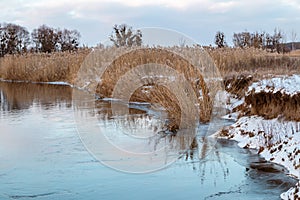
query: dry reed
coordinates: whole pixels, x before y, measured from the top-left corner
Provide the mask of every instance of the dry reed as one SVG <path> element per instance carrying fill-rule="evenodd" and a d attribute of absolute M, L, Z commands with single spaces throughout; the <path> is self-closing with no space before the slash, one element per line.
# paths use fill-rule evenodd
<path fill-rule="evenodd" d="M 104 97 L 110 97 L 115 86 L 120 77 L 136 66 L 148 63 L 155 63 L 168 66 L 183 74 L 185 78 L 189 81 L 199 101 L 201 121 L 209 121 L 212 110 L 212 102 L 209 95 L 214 90 L 214 84 L 207 80 L 202 76 L 210 70 L 209 66 L 202 72 L 186 60 L 177 55 L 174 51 L 180 53 L 180 49 L 170 49 L 173 51 L 168 51 L 160 49 L 138 49 L 127 53 L 119 57 L 115 57 L 114 61 L 102 74 L 102 81 L 100 83 L 98 78 L 99 72 L 96 64 L 90 71 L 90 78 L 83 80 L 77 80 L 76 77 L 82 65 L 86 65 L 98 63 L 99 60 L 105 61 L 105 56 L 114 52 L 122 52 L 123 50 L 113 48 L 103 49 L 103 54 L 101 58 L 97 57 L 94 60 L 86 59 L 91 51 L 90 49 L 82 50 L 75 52 L 65 52 L 49 54 L 40 54 L 10 55 L 0 58 L 0 78 L 8 80 L 17 80 L 33 82 L 41 82 L 64 81 L 83 88 L 87 82 L 94 85 L 96 93 Z M 269 53 L 263 50 L 250 48 L 246 49 L 226 48 L 217 49 L 213 48 L 206 48 L 206 50 L 213 60 L 221 72 L 222 77 L 240 74 L 251 74 L 256 79 L 272 74 L 288 74 L 300 72 L 300 57 L 298 53 L 294 52 L 284 55 L 273 53 Z M 167 108 L 171 118 L 177 119 L 171 127 L 176 127 L 181 112 L 178 100 L 170 91 L 163 87 L 155 87 L 150 96 L 146 97 L 141 91 L 142 87 L 133 93 L 131 101 L 143 101 L 147 102 L 158 103 Z M 192 56 L 199 57 L 194 49 L 188 49 Z M 207 59 L 207 56 L 203 55 L 203 60 Z M 198 93 L 201 89 L 202 94 Z"/>
<path fill-rule="evenodd" d="M 81 50 L 77 52 L 59 52 L 50 54 L 40 53 L 36 53 L 20 55 L 7 55 L 0 59 L 0 78 L 7 80 L 21 81 L 36 82 L 50 82 L 59 81 L 72 82 L 74 79 L 84 59 L 88 54 L 91 50 Z"/>
<path fill-rule="evenodd" d="M 140 65 L 151 63 L 167 66 L 182 74 L 189 82 L 197 97 L 200 108 L 200 119 L 202 122 L 206 122 L 210 120 L 212 108 L 212 102 L 208 93 L 210 92 L 208 89 L 201 72 L 198 68 L 194 66 L 182 57 L 168 50 L 155 48 L 149 48 L 145 49 L 137 49 L 124 54 L 116 59 L 106 68 L 101 77 L 103 81 L 96 86 L 96 93 L 103 97 L 111 97 L 116 84 L 121 77 L 132 69 Z M 153 83 L 146 83 L 146 86 L 154 86 L 154 88 L 148 97 L 140 91 L 136 91 L 129 100 L 134 101 L 157 103 L 166 108 L 171 118 L 176 119 L 173 125 L 170 127 L 175 128 L 183 112 L 180 108 L 178 100 L 178 96 L 172 94 L 167 88 L 157 86 L 154 81 Z M 129 80 L 123 83 L 129 83 L 133 80 Z M 200 95 L 199 89 L 202 91 Z M 193 107 L 191 103 L 191 107 Z"/>
<path fill-rule="evenodd" d="M 286 54 L 270 53 L 264 50 L 252 48 L 243 49 L 237 48 L 222 48 L 218 49 L 214 48 L 205 48 L 209 54 L 213 59 L 220 70 L 223 77 L 242 74 L 250 74 L 259 79 L 270 75 L 278 75 L 287 74 L 300 73 L 300 54 L 293 52 Z"/>

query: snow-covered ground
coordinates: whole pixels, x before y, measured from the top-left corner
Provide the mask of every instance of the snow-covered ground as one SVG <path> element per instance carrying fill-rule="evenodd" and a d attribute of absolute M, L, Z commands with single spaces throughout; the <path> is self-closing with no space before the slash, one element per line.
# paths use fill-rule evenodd
<path fill-rule="evenodd" d="M 276 77 L 269 79 L 265 79 L 258 82 L 256 82 L 249 86 L 249 88 L 248 93 L 252 91 L 256 93 L 264 92 L 269 93 L 275 93 L 279 91 L 280 92 L 284 94 L 291 95 L 291 96 L 300 93 L 300 75 L 294 75 L 290 76 L 286 76 Z"/>
<path fill-rule="evenodd" d="M 239 146 L 242 148 L 248 148 L 257 149 L 258 153 L 263 156 L 266 160 L 285 166 L 289 172 L 291 176 L 295 177 L 299 179 L 300 177 L 300 122 L 282 121 L 279 119 L 266 120 L 261 117 L 257 116 L 250 116 L 246 117 L 241 117 L 236 123 L 220 132 L 220 137 L 223 137 L 237 141 Z M 300 192 L 298 195 L 300 196 Z"/>
<path fill-rule="evenodd" d="M 291 176 L 300 179 L 300 122 L 282 121 L 279 119 L 266 120 L 261 117 L 257 116 L 249 116 L 247 117 L 241 117 L 236 123 L 220 132 L 220 137 L 223 137 L 237 141 L 239 146 L 242 148 L 248 148 L 257 149 L 258 153 L 263 156 L 266 160 L 285 166 L 289 172 Z M 300 195 L 299 189 L 293 188 L 286 193 L 282 194 L 282 199 L 288 199 L 295 196 L 294 192 L 298 193 L 299 198 Z"/>
<path fill-rule="evenodd" d="M 224 129 L 216 134 L 219 137 L 223 137 L 229 139 L 236 140 L 241 148 L 249 148 L 256 149 L 259 154 L 263 156 L 266 160 L 285 166 L 288 171 L 290 176 L 300 179 L 300 122 L 292 121 L 286 121 L 280 117 L 273 119 L 265 119 L 259 116 L 244 116 L 237 119 L 236 123 Z M 291 76 L 283 76 L 259 81 L 251 84 L 246 92 L 246 96 L 252 93 L 275 93 L 279 92 L 286 95 L 292 96 L 300 94 L 300 75 L 293 75 Z M 300 181 L 297 185 L 281 195 L 281 199 L 300 199 Z M 228 110 L 235 113 L 228 114 L 225 118 L 231 115 L 238 116 L 239 113 L 234 112 L 236 107 L 240 105 L 243 101 L 243 99 L 239 100 L 235 100 L 231 97 L 228 101 L 230 105 Z M 248 107 L 252 105 L 244 105 Z"/>

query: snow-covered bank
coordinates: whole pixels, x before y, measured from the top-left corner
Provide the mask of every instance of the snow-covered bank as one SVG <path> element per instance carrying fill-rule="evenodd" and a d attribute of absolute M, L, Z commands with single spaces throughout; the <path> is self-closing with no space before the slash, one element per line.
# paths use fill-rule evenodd
<path fill-rule="evenodd" d="M 241 148 L 250 148 L 257 149 L 259 153 L 263 156 L 268 160 L 285 166 L 293 176 L 300 177 L 300 122 L 282 121 L 278 119 L 266 120 L 261 117 L 257 116 L 251 116 L 249 117 L 244 117 L 240 118 L 237 122 L 229 127 L 222 130 L 219 136 L 238 141 Z"/>
<path fill-rule="evenodd" d="M 267 160 L 284 166 L 288 171 L 290 176 L 300 179 L 300 75 L 294 75 L 292 76 L 284 76 L 267 79 L 252 83 L 246 90 L 245 97 L 245 102 L 240 110 L 241 114 L 245 116 L 239 118 L 235 124 L 225 128 L 217 134 L 217 136 L 233 140 L 236 140 L 241 148 L 248 148 L 257 149 L 257 152 Z M 300 181 L 297 185 L 281 195 L 281 199 L 300 199 Z M 232 101 L 232 107 L 234 107 Z"/>
<path fill-rule="evenodd" d="M 234 124 L 229 127 L 224 129 L 220 131 L 218 136 L 233 140 L 238 141 L 238 145 L 242 148 L 250 148 L 257 149 L 258 153 L 263 156 L 266 160 L 285 166 L 288 170 L 291 176 L 295 177 L 299 179 L 300 177 L 300 122 L 284 121 L 277 118 L 276 119 L 268 120 L 258 116 L 250 116 L 246 117 L 242 117 Z M 289 197 L 295 196 L 294 191 L 300 196 L 300 191 L 294 188 L 288 191 L 292 194 L 285 194 L 281 197 L 291 196 Z"/>
<path fill-rule="evenodd" d="M 285 200 L 299 200 L 300 198 L 300 194 L 299 189 L 300 191 L 299 187 L 300 189 L 300 182 L 298 182 L 295 187 L 291 188 L 286 192 L 281 194 L 281 198 Z"/>
<path fill-rule="evenodd" d="M 278 92 L 292 96 L 296 94 L 300 93 L 300 76 L 298 75 L 291 75 L 293 76 L 288 76 L 276 77 L 269 79 L 265 79 L 258 82 L 256 82 L 249 86 L 249 88 L 248 93 L 253 91 L 253 92 L 257 93 L 264 92 L 268 93 L 272 93 L 274 94 Z"/>
<path fill-rule="evenodd" d="M 293 75 L 291 76 L 285 76 L 277 77 L 269 79 L 262 80 L 251 84 L 248 89 L 245 96 L 245 101 L 248 107 L 245 111 L 248 115 L 257 115 L 262 116 L 266 119 L 270 119 L 279 117 L 279 116 L 283 117 L 287 120 L 296 121 L 300 121 L 300 75 Z"/>

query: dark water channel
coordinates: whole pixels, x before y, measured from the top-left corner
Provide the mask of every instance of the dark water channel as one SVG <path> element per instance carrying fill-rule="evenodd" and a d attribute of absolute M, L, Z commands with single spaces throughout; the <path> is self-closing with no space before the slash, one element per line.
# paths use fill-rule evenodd
<path fill-rule="evenodd" d="M 202 159 L 197 156 L 199 152 L 196 148 L 190 150 L 173 164 L 166 168 L 152 173 L 132 174 L 117 171 L 103 165 L 92 156 L 85 148 L 78 135 L 74 118 L 74 106 L 72 102 L 72 90 L 69 86 L 37 84 L 0 82 L 0 199 L 90 199 L 126 199 L 130 200 L 139 199 L 237 199 L 247 200 L 260 199 L 279 199 L 280 194 L 295 184 L 296 180 L 286 176 L 285 170 L 279 166 L 271 164 L 258 157 L 255 153 L 245 149 L 238 148 L 235 142 L 219 140 L 211 153 Z"/>

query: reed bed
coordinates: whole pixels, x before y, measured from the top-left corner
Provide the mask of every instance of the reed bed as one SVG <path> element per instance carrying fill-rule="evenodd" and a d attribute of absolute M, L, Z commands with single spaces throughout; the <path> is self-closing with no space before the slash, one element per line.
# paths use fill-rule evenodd
<path fill-rule="evenodd" d="M 32 53 L 21 55 L 7 55 L 0 59 L 0 78 L 7 80 L 19 81 L 36 82 L 47 82 L 62 81 L 71 83 L 74 79 L 83 61 L 90 51 L 91 50 L 81 50 L 77 52 L 58 52 L 50 54 L 42 53 Z"/>
<path fill-rule="evenodd" d="M 191 84 L 193 91 L 196 95 L 198 102 L 185 102 L 185 104 L 190 104 L 191 106 L 195 103 L 199 103 L 200 107 L 200 119 L 202 122 L 206 122 L 210 120 L 212 108 L 212 103 L 208 94 L 209 92 L 201 71 L 186 60 L 180 56 L 164 49 L 153 49 L 150 48 L 146 49 L 139 49 L 126 53 L 119 57 L 109 66 L 105 70 L 102 75 L 102 82 L 96 86 L 96 93 L 103 97 L 112 97 L 112 94 L 115 87 L 120 78 L 137 66 L 149 63 L 154 63 L 158 65 L 162 65 L 167 66 L 182 74 L 185 78 Z M 174 123 L 178 125 L 178 120 L 181 119 L 181 115 L 184 111 L 180 109 L 181 107 L 178 102 L 182 95 L 187 95 L 182 93 L 177 92 L 177 95 L 172 94 L 167 88 L 157 85 L 154 77 L 148 76 L 144 82 L 144 86 L 153 86 L 148 96 L 147 96 L 142 92 L 138 90 L 131 96 L 131 101 L 148 102 L 159 104 L 167 109 L 172 119 L 176 119 Z M 133 81 L 129 75 L 128 80 L 124 81 L 123 87 L 125 91 L 132 87 L 130 85 Z M 159 69 L 158 67 L 157 72 L 164 74 L 164 69 Z M 178 81 L 177 77 L 175 81 Z M 140 90 L 144 88 L 141 87 Z M 199 92 L 201 90 L 201 95 Z"/>
<path fill-rule="evenodd" d="M 199 56 L 199 52 L 192 48 L 185 52 L 178 47 L 173 47 L 170 51 L 157 48 L 153 49 L 149 48 L 136 49 L 133 51 L 125 51 L 127 53 L 117 57 L 118 53 L 124 52 L 124 49 L 116 48 L 109 48 L 101 49 L 99 54 L 92 53 L 91 49 L 80 50 L 76 52 L 59 52 L 50 54 L 34 53 L 22 55 L 10 55 L 0 58 L 0 78 L 8 80 L 35 82 L 45 82 L 62 81 L 71 83 L 78 87 L 92 91 L 102 97 L 112 97 L 112 92 L 119 79 L 136 66 L 148 63 L 156 63 L 162 65 L 166 65 L 183 75 L 190 83 L 197 98 L 200 112 L 200 120 L 205 123 L 211 119 L 214 91 L 220 89 L 218 81 L 213 81 L 212 77 L 219 77 L 219 74 L 209 74 L 213 71 L 209 61 L 206 61 L 210 59 L 203 51 L 203 55 Z M 231 48 L 204 48 L 218 69 L 216 73 L 220 72 L 220 77 L 236 76 L 242 74 L 250 74 L 256 79 L 267 76 L 277 74 L 285 74 L 300 73 L 300 54 L 293 52 L 284 55 L 275 53 L 270 53 L 266 51 L 252 48 L 245 49 Z M 154 104 L 158 104 L 167 109 L 170 119 L 173 119 L 170 125 L 171 129 L 176 129 L 183 113 L 189 113 L 182 111 L 178 95 L 174 95 L 168 88 L 157 85 L 148 80 L 143 86 L 138 88 L 132 95 L 129 101 L 150 102 Z M 103 71 L 99 70 L 99 62 L 105 62 L 108 55 L 112 56 L 114 61 Z M 177 55 L 184 55 L 185 53 L 191 57 L 196 59 L 191 63 Z M 143 91 L 147 87 L 153 87 L 147 97 Z M 80 67 L 86 65 L 92 66 L 85 72 Z M 87 74 L 82 80 L 76 76 L 83 73 Z M 197 68 L 192 64 L 201 64 L 201 69 Z M 127 81 L 129 84 L 132 80 Z"/>
<path fill-rule="evenodd" d="M 80 67 L 86 57 L 91 51 L 90 49 L 86 49 L 75 52 L 58 52 L 50 54 L 42 53 L 30 53 L 22 55 L 7 55 L 4 57 L 0 58 L 0 78 L 8 80 L 37 81 L 49 82 L 50 81 L 68 81 L 72 84 Z M 252 48 L 243 49 L 235 48 L 204 48 L 212 58 L 220 71 L 223 77 L 240 74 L 251 74 L 257 76 L 258 78 L 269 75 L 276 75 L 300 73 L 300 51 L 295 51 L 285 54 L 270 53 L 264 50 Z"/>
<path fill-rule="evenodd" d="M 292 52 L 285 54 L 271 53 L 261 49 L 251 48 L 244 49 L 236 48 L 218 48 L 220 49 L 212 48 L 206 48 L 206 50 L 215 62 L 217 66 L 220 70 L 223 77 L 236 75 L 243 74 L 250 74 L 259 79 L 268 76 L 279 75 L 286 74 L 284 75 L 295 74 L 300 74 L 300 54 L 297 52 L 292 51 Z"/>

